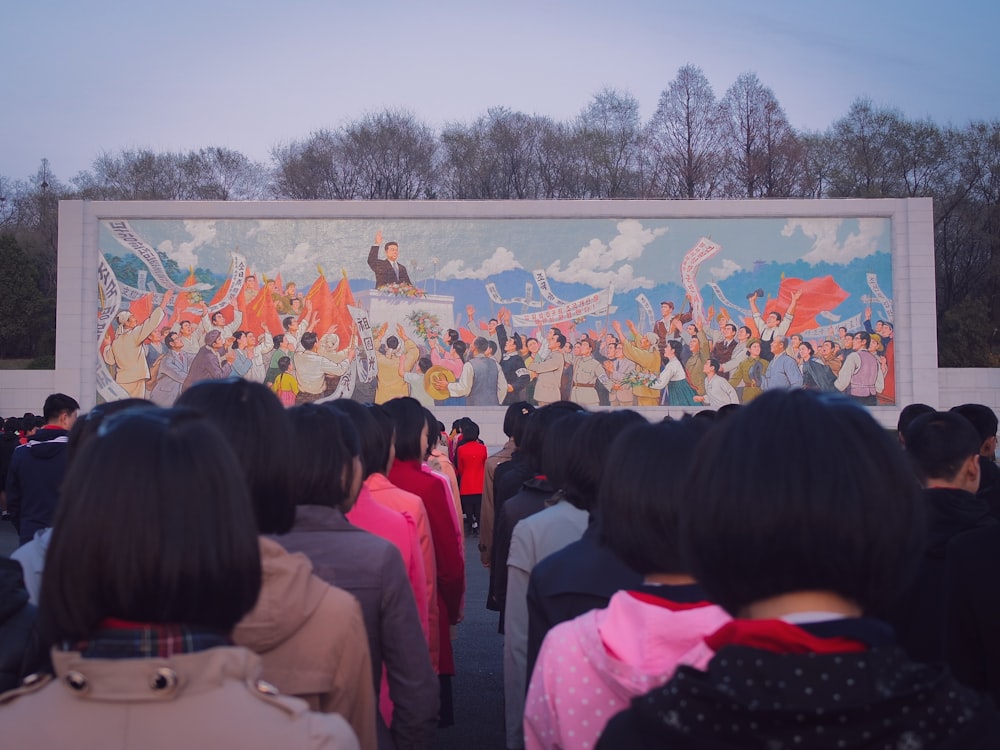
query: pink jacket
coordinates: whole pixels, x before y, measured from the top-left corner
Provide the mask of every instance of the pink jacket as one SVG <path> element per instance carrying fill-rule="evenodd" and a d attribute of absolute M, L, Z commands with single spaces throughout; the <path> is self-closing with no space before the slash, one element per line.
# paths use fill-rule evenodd
<path fill-rule="evenodd" d="M 525 750 L 546 748 L 577 749 L 592 748 L 609 720 L 628 705 L 631 699 L 665 683 L 681 663 L 703 668 L 714 654 L 702 640 L 731 619 L 719 606 L 711 605 L 672 609 L 664 605 L 647 603 L 630 592 L 620 591 L 612 597 L 606 609 L 590 611 L 573 620 L 556 625 L 545 637 L 530 683 L 524 717 Z"/>
<path fill-rule="evenodd" d="M 420 497 L 404 490 L 391 483 L 384 474 L 376 473 L 368 477 L 363 485 L 374 501 L 387 508 L 404 514 L 413 521 L 420 551 L 425 582 L 426 604 L 422 608 L 427 611 L 428 627 L 428 639 L 432 663 L 437 671 L 439 667 L 440 645 L 438 622 L 437 585 L 437 570 L 434 545 L 426 510 Z"/>

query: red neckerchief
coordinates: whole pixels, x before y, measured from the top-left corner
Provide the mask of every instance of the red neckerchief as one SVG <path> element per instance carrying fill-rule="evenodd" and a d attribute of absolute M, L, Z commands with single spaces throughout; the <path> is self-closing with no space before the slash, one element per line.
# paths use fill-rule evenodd
<path fill-rule="evenodd" d="M 713 604 L 708 601 L 690 602 L 686 603 L 673 601 L 644 591 L 627 591 L 628 595 L 639 601 L 647 604 L 661 607 L 673 611 L 683 611 L 710 606 Z"/>
<path fill-rule="evenodd" d="M 723 647 L 731 645 L 741 645 L 781 654 L 801 654 L 812 653 L 823 654 L 867 651 L 867 646 L 859 641 L 843 637 L 822 638 L 812 634 L 800 627 L 777 619 L 752 620 L 742 619 L 734 619 L 706 638 L 705 643 L 717 653 Z"/>

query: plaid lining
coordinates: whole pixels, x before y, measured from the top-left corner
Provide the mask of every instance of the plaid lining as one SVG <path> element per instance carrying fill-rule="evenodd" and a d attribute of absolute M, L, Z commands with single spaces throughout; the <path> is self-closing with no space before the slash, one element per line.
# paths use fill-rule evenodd
<path fill-rule="evenodd" d="M 198 652 L 215 647 L 231 645 L 230 639 L 223 634 L 208 629 L 172 624 L 130 622 L 110 618 L 102 621 L 91 639 L 79 642 L 74 647 L 84 658 L 118 659 L 143 658 L 164 658 L 177 654 Z"/>

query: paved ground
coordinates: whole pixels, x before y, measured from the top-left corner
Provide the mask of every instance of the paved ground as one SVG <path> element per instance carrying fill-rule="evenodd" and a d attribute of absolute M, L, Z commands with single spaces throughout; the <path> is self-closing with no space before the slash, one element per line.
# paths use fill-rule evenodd
<path fill-rule="evenodd" d="M 434 750 L 501 750 L 505 747 L 504 737 L 502 693 L 502 638 L 497 632 L 497 613 L 484 609 L 489 572 L 480 564 L 476 539 L 470 538 L 466 543 L 468 590 L 466 597 L 465 620 L 457 627 L 457 639 L 454 644 L 458 673 L 453 681 L 456 721 L 455 726 L 438 731 L 434 744 Z M 0 555 L 7 556 L 17 547 L 17 538 L 13 527 L 8 522 L 0 522 Z"/>

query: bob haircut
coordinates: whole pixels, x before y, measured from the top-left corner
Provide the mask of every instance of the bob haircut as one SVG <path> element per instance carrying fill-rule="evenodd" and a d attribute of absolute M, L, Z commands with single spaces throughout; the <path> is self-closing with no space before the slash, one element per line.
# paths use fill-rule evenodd
<path fill-rule="evenodd" d="M 387 401 L 383 407 L 393 420 L 395 424 L 395 442 L 396 458 L 400 460 L 412 460 L 423 461 L 424 457 L 421 448 L 421 435 L 427 424 L 427 420 L 423 406 L 417 400 L 410 397 L 400 397 Z M 428 441 L 431 441 L 429 432 Z"/>
<path fill-rule="evenodd" d="M 603 477 L 608 466 L 608 450 L 618 435 L 631 425 L 648 423 L 638 412 L 628 409 L 610 411 L 590 414 L 587 418 L 573 425 L 573 431 L 564 437 L 568 447 L 561 472 L 549 463 L 549 446 L 558 441 L 555 437 L 547 442 L 544 456 L 543 467 L 551 479 L 554 473 L 564 474 L 564 479 L 558 486 L 562 487 L 568 499 L 577 507 L 588 512 L 595 507 Z M 562 432 L 567 421 L 563 420 L 556 424 L 556 433 Z"/>
<path fill-rule="evenodd" d="M 678 421 L 630 425 L 612 442 L 606 464 L 616 467 L 613 472 L 606 472 L 599 490 L 602 540 L 628 567 L 643 575 L 654 573 L 683 574 L 689 572 L 679 552 L 679 523 L 688 506 L 696 502 L 698 496 L 685 491 L 685 481 L 697 454 L 697 445 L 713 426 L 709 422 L 688 417 Z"/>
<path fill-rule="evenodd" d="M 524 429 L 527 419 L 535 410 L 534 406 L 524 401 L 520 401 L 512 404 L 508 407 L 504 417 L 503 430 L 504 434 L 514 440 L 515 446 L 520 444 L 523 437 Z"/>
<path fill-rule="evenodd" d="M 91 637 L 106 617 L 146 623 L 172 623 L 201 627 L 227 634 L 256 603 L 261 584 L 261 566 L 256 528 L 247 489 L 234 453 L 216 427 L 192 411 L 152 408 L 127 410 L 106 419 L 94 438 L 87 442 L 67 470 L 62 501 L 58 506 L 40 596 L 40 623 L 47 642 L 72 644 Z"/>
<path fill-rule="evenodd" d="M 919 487 L 898 446 L 864 409 L 840 395 L 794 390 L 768 391 L 714 427 L 702 445 L 686 491 L 697 499 L 681 518 L 681 551 L 692 573 L 713 600 L 735 616 L 752 603 L 786 593 L 810 590 L 831 591 L 857 604 L 867 615 L 889 612 L 899 591 L 908 584 L 923 547 L 924 518 Z M 850 470 L 830 472 L 831 455 Z M 780 465 L 775 462 L 774 445 L 782 445 Z"/>
<path fill-rule="evenodd" d="M 365 480 L 374 473 L 384 473 L 389 459 L 390 452 L 391 426 L 388 435 L 375 416 L 375 411 L 382 412 L 381 406 L 365 406 L 353 400 L 341 398 L 323 405 L 335 414 L 350 421 L 356 429 L 360 443 L 360 456 Z"/>
<path fill-rule="evenodd" d="M 357 433 L 347 416 L 323 405 L 308 403 L 287 410 L 293 430 L 297 461 L 292 494 L 296 505 L 318 505 L 341 509 L 351 499 L 347 490 L 351 485 L 354 458 L 360 458 L 360 444 Z"/>
<path fill-rule="evenodd" d="M 539 408 L 529 416 L 526 423 L 523 443 L 519 447 L 527 461 L 531 470 L 537 472 L 542 470 L 543 450 L 550 429 L 561 418 L 572 413 L 585 411 L 583 407 L 574 402 L 566 401 L 559 401 Z"/>
<path fill-rule="evenodd" d="M 199 382 L 182 393 L 175 404 L 201 413 L 214 424 L 226 438 L 241 464 L 241 472 L 247 481 L 260 534 L 283 534 L 290 530 L 294 521 L 295 507 L 289 496 L 288 489 L 293 470 L 292 435 L 285 409 L 272 391 L 262 384 L 238 378 Z"/>
<path fill-rule="evenodd" d="M 155 404 L 144 399 L 134 398 L 128 398 L 97 405 L 80 417 L 74 424 L 67 437 L 67 453 L 68 461 L 72 462 L 74 457 L 96 434 L 104 420 L 114 414 L 137 408 L 154 408 Z"/>

